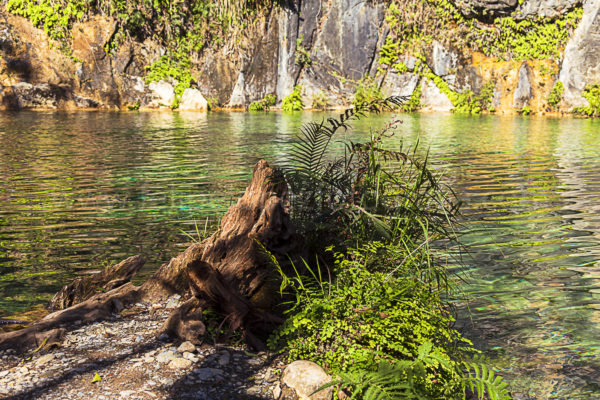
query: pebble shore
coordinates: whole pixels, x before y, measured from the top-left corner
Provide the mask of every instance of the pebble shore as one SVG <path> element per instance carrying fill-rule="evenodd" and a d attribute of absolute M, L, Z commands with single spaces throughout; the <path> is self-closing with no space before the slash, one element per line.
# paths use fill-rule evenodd
<path fill-rule="evenodd" d="M 280 393 L 279 378 L 285 365 L 266 353 L 251 354 L 241 347 L 207 344 L 197 347 L 189 342 L 179 343 L 173 341 L 166 335 L 159 335 L 160 328 L 174 307 L 178 305 L 179 299 L 175 297 L 162 304 L 139 303 L 114 315 L 112 319 L 88 325 L 66 327 L 69 331 L 62 345 L 56 348 L 20 355 L 11 350 L 0 352 L 0 399 L 11 399 L 69 400 L 73 399 L 100 400 L 129 399 L 198 399 L 204 400 L 267 399 L 278 398 Z"/>

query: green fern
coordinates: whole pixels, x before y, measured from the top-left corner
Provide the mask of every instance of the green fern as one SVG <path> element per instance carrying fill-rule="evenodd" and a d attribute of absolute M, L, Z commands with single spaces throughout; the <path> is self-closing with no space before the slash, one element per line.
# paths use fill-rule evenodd
<path fill-rule="evenodd" d="M 456 368 L 449 364 L 445 358 L 440 356 L 431 342 L 426 342 L 419 347 L 417 359 L 410 361 L 400 361 L 393 364 L 386 362 L 380 362 L 376 371 L 367 371 L 361 370 L 348 373 L 339 373 L 339 379 L 331 382 L 317 389 L 313 394 L 332 386 L 338 386 L 349 394 L 351 399 L 378 400 L 427 399 L 419 384 L 427 380 L 429 371 L 442 368 L 449 372 Z M 511 400 L 512 398 L 502 377 L 497 375 L 482 362 L 464 363 L 466 371 L 452 371 L 458 374 L 463 376 L 462 383 L 467 385 L 472 392 L 476 393 L 479 399 L 500 400 Z"/>
<path fill-rule="evenodd" d="M 464 364 L 468 370 L 468 374 L 465 380 L 472 392 L 476 392 L 480 400 L 485 399 L 487 395 L 490 400 L 509 400 L 512 398 L 507 388 L 508 385 L 501 376 L 495 375 L 494 371 L 490 370 L 485 364 L 473 362 Z"/>

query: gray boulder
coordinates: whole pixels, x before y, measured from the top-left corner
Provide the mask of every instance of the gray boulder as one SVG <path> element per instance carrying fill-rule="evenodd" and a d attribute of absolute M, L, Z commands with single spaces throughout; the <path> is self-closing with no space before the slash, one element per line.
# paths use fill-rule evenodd
<path fill-rule="evenodd" d="M 584 6 L 584 14 L 579 24 L 565 49 L 559 80 L 563 83 L 564 87 L 563 103 L 567 109 L 588 105 L 587 100 L 581 96 L 587 83 L 600 83 L 600 1 L 588 0 Z"/>

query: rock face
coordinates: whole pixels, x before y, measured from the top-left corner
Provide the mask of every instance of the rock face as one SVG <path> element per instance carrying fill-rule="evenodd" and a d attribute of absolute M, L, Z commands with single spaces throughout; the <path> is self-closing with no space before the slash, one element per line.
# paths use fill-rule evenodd
<path fill-rule="evenodd" d="M 464 16 L 471 18 L 476 18 L 484 20 L 491 20 L 497 17 L 508 15 L 518 7 L 518 0 L 454 0 L 453 3 L 461 12 Z"/>
<path fill-rule="evenodd" d="M 143 102 L 142 107 L 147 108 L 168 108 L 172 105 L 175 98 L 175 93 L 174 89 L 172 85 L 166 82 L 163 81 L 151 82 L 148 87 L 150 92 Z"/>
<path fill-rule="evenodd" d="M 287 366 L 281 377 L 281 383 L 286 386 L 294 390 L 300 400 L 330 400 L 333 396 L 333 387 L 325 389 L 310 396 L 314 392 L 319 388 L 328 383 L 333 379 L 318 365 L 309 361 L 299 360 L 293 362 Z"/>
<path fill-rule="evenodd" d="M 532 90 L 530 80 L 530 71 L 529 67 L 527 63 L 523 63 L 519 69 L 518 78 L 518 84 L 516 90 L 514 91 L 513 102 L 515 109 L 521 109 L 529 104 L 529 100 L 531 99 L 532 95 Z"/>
<path fill-rule="evenodd" d="M 422 83 L 421 104 L 423 109 L 427 111 L 448 112 L 454 107 L 452 103 L 446 94 L 442 93 L 440 89 L 432 82 L 428 79 L 423 79 Z"/>
<path fill-rule="evenodd" d="M 0 86 L 0 109 L 136 108 L 163 109 L 179 104 L 181 110 L 206 110 L 209 103 L 236 108 L 246 108 L 252 102 L 274 93 L 280 103 L 298 85 L 302 86 L 303 101 L 309 108 L 315 98 L 326 96 L 331 107 L 346 107 L 351 103 L 358 81 L 367 75 L 375 76 L 386 94 L 410 95 L 421 81 L 424 90 L 422 103 L 428 111 L 447 111 L 453 107 L 445 95 L 429 84 L 416 62 L 425 62 L 432 73 L 441 78 L 456 92 L 474 91 L 477 95 L 484 85 L 494 80 L 497 92 L 493 94 L 496 112 L 513 112 L 526 102 L 535 113 L 548 110 L 546 102 L 558 71 L 565 88 L 563 105 L 569 109 L 587 103 L 581 96 L 585 84 L 600 82 L 600 43 L 599 0 L 450 0 L 460 12 L 476 26 L 487 28 L 495 18 L 507 16 L 516 21 L 560 18 L 583 4 L 583 18 L 561 55 L 545 55 L 543 60 L 529 60 L 527 75 L 531 89 L 528 101 L 521 64 L 528 55 L 514 59 L 486 59 L 475 49 L 486 50 L 465 42 L 465 30 L 438 26 L 436 19 L 424 14 L 439 12 L 429 3 L 423 2 L 424 21 L 433 26 L 422 26 L 423 31 L 448 29 L 448 38 L 439 36 L 412 49 L 406 49 L 401 60 L 409 70 L 397 73 L 392 70 L 380 74 L 380 54 L 393 27 L 386 18 L 389 4 L 356 0 L 291 0 L 260 13 L 244 35 L 225 38 L 223 46 L 209 47 L 191 55 L 192 88 L 185 91 L 180 99 L 176 99 L 171 79 L 146 85 L 144 78 L 148 67 L 168 51 L 152 39 L 125 38 L 114 48 L 121 27 L 110 17 L 96 15 L 75 23 L 71 30 L 70 57 L 51 44 L 46 34 L 25 19 L 0 11 Z"/>
<path fill-rule="evenodd" d="M 593 83 L 600 83 L 600 1 L 596 0 L 588 0 L 584 6 L 584 14 L 582 19 L 566 47 L 560 73 L 559 80 L 564 84 L 564 90 L 563 103 L 569 108 L 587 105 L 587 100 L 581 96 L 586 84 Z"/>
<path fill-rule="evenodd" d="M 179 107 L 180 110 L 203 111 L 207 111 L 208 107 L 208 102 L 204 97 L 198 89 L 187 88 L 183 93 L 181 99 Z"/>

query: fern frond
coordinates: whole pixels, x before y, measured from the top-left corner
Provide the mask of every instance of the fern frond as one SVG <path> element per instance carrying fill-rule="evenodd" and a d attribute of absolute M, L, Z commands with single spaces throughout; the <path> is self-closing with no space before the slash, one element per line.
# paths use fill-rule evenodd
<path fill-rule="evenodd" d="M 479 399 L 482 400 L 486 398 L 486 393 L 490 400 L 511 400 L 512 398 L 507 388 L 508 385 L 501 376 L 498 376 L 484 364 L 474 363 L 466 363 L 466 367 L 468 368 L 468 376 L 466 377 L 466 381 L 471 391 L 476 392 Z"/>

